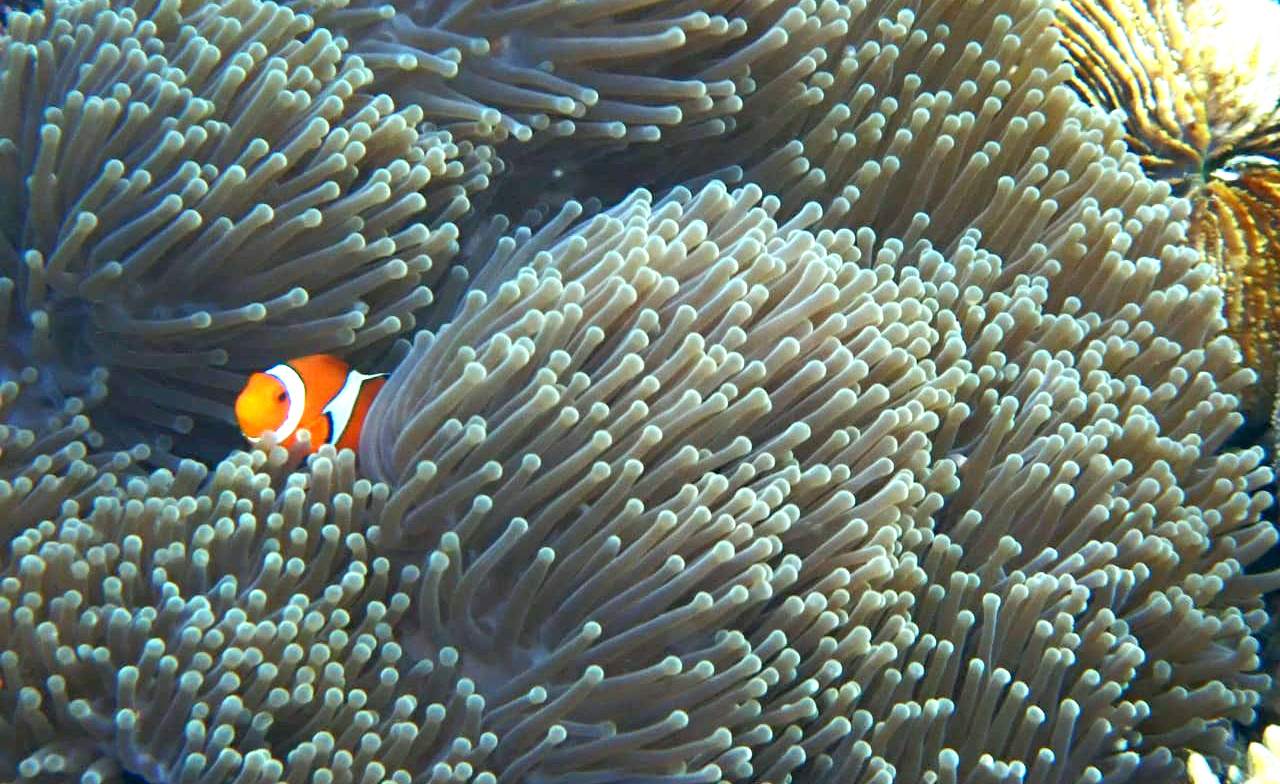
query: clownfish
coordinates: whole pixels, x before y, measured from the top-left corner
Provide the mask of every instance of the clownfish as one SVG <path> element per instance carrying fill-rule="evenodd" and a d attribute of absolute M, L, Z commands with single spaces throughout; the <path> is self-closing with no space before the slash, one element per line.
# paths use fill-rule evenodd
<path fill-rule="evenodd" d="M 351 369 L 347 363 L 328 355 L 310 355 L 288 361 L 252 375 L 236 399 L 235 411 L 242 433 L 250 443 L 256 443 L 265 432 L 274 431 L 279 445 L 290 448 L 296 443 L 298 430 L 305 429 L 310 433 L 312 453 L 328 442 L 338 448 L 356 448 L 367 412 L 373 399 L 384 384 L 386 374 L 366 375 Z"/>

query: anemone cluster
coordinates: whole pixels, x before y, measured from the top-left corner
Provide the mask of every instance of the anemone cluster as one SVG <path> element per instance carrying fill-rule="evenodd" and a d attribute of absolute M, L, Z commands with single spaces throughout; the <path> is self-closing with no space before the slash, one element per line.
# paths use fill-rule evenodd
<path fill-rule="evenodd" d="M 1260 384 L 1243 397 L 1243 409 L 1254 419 L 1263 421 L 1275 406 L 1280 374 L 1280 180 L 1280 58 L 1270 36 L 1280 22 L 1280 5 L 1270 0 L 1073 0 L 1062 5 L 1059 23 L 1076 72 L 1072 83 L 1087 103 L 1123 113 L 1127 141 L 1150 176 L 1168 182 L 1194 205 L 1188 239 L 1215 268 L 1226 297 L 1224 307 L 1231 335 L 1240 343 L 1246 365 L 1258 371 Z"/>
<path fill-rule="evenodd" d="M 1226 773 L 1225 780 L 1229 784 L 1273 784 L 1280 781 L 1280 733 L 1280 727 L 1269 725 L 1263 732 L 1261 742 L 1250 743 L 1248 747 L 1246 770 L 1242 770 L 1233 764 Z M 1224 779 L 1218 777 L 1210 767 L 1208 762 L 1200 755 L 1193 753 L 1188 762 L 1188 774 L 1191 784 L 1223 784 Z"/>
<path fill-rule="evenodd" d="M 1247 571 L 1276 541 L 1261 449 L 1224 449 L 1254 378 L 1229 335 L 1216 271 L 1186 239 L 1193 206 L 1145 172 L 1120 120 L 1081 100 L 1050 0 L 780 0 L 700 6 L 666 0 L 436 4 L 356 0 L 50 0 L 43 10 L 10 15 L 0 47 L 0 299 L 0 780 L 24 782 L 474 782 L 478 784 L 1162 781 L 1232 751 L 1232 722 L 1249 723 L 1271 679 L 1260 671 L 1257 637 L 1280 574 Z M 230 401 L 248 371 L 315 351 L 394 371 L 367 417 L 358 452 L 324 447 L 303 461 L 267 438 L 252 452 L 229 447 Z"/>

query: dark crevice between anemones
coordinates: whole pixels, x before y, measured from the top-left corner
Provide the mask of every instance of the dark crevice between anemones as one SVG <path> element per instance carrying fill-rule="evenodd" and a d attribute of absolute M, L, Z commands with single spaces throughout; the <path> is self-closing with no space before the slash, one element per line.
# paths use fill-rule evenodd
<path fill-rule="evenodd" d="M 44 4 L 39 0 L 18 0 L 14 2 L 0 4 L 0 25 L 7 24 L 8 14 L 14 11 L 21 11 L 28 12 L 39 8 Z"/>

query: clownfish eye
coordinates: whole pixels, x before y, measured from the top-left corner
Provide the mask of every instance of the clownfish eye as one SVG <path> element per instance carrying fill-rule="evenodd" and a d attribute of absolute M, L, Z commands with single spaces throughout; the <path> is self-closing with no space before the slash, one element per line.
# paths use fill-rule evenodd
<path fill-rule="evenodd" d="M 288 396 L 286 392 L 283 391 L 278 394 L 276 398 L 278 402 L 285 402 Z"/>

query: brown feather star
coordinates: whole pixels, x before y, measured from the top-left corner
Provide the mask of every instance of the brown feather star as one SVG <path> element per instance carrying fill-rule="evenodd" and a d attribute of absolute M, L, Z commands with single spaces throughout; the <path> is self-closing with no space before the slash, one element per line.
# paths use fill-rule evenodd
<path fill-rule="evenodd" d="M 1270 412 L 1276 397 L 1280 331 L 1280 53 L 1274 38 L 1280 27 L 1280 4 L 1273 0 L 1069 0 L 1059 6 L 1058 26 L 1076 70 L 1073 85 L 1086 101 L 1110 111 L 1122 110 L 1129 144 L 1151 176 L 1165 180 L 1194 204 L 1187 238 L 1217 268 L 1225 295 L 1224 309 L 1230 332 L 1240 345 L 1245 363 L 1259 374 L 1259 385 L 1242 403 L 1245 414 L 1255 422 Z"/>

